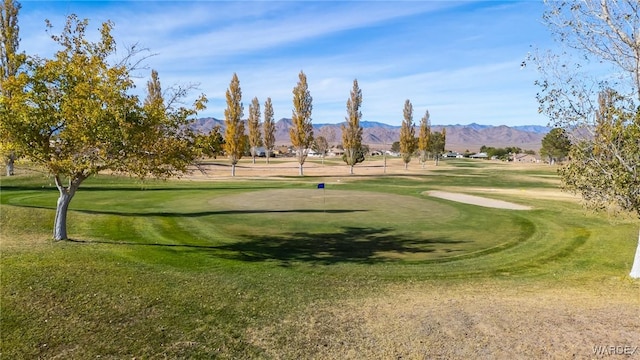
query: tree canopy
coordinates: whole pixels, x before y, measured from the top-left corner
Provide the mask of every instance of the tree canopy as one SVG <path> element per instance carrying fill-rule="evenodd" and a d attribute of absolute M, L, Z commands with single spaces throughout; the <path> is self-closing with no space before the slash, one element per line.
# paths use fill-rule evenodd
<path fill-rule="evenodd" d="M 589 207 L 599 209 L 610 209 L 614 206 L 624 210 L 634 212 L 640 217 L 640 159 L 640 111 L 629 111 L 619 102 L 626 102 L 624 98 L 613 91 L 608 91 L 600 94 L 599 101 L 599 109 L 596 115 L 596 130 L 592 140 L 584 140 L 571 147 L 570 156 L 571 160 L 568 165 L 560 169 L 560 174 L 565 188 L 581 194 Z"/>
<path fill-rule="evenodd" d="M 222 130 L 220 125 L 216 125 L 210 130 L 208 134 L 199 134 L 196 139 L 197 148 L 201 151 L 201 155 L 207 157 L 212 157 L 215 159 L 220 155 L 224 154 L 224 139 L 222 134 Z"/>
<path fill-rule="evenodd" d="M 542 138 L 542 146 L 540 150 L 541 156 L 548 158 L 549 164 L 553 164 L 557 161 L 563 161 L 567 156 L 571 148 L 571 141 L 567 135 L 565 129 L 561 128 L 554 128 Z"/>
<path fill-rule="evenodd" d="M 432 132 L 428 150 L 432 154 L 433 154 L 437 165 L 438 165 L 440 156 L 445 152 L 446 140 L 446 129 L 443 128 L 441 132 Z"/>

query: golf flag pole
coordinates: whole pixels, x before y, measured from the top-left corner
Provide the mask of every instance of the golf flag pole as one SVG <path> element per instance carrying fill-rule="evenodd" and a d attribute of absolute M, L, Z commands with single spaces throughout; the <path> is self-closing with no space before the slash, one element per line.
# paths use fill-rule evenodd
<path fill-rule="evenodd" d="M 326 212 L 326 196 L 325 187 L 325 183 L 319 183 L 317 186 L 318 189 L 322 189 L 323 191 L 323 211 Z"/>

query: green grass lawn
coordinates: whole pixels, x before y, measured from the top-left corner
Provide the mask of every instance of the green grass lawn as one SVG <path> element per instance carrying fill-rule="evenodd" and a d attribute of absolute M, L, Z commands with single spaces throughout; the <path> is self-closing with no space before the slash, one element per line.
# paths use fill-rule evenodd
<path fill-rule="evenodd" d="M 418 174 L 344 178 L 243 179 L 200 181 L 137 182 L 131 179 L 101 176 L 87 180 L 72 201 L 69 216 L 69 241 L 50 241 L 57 192 L 47 179 L 33 174 L 2 179 L 0 196 L 1 244 L 1 357 L 9 359 L 54 358 L 244 358 L 269 357 L 262 346 L 249 339 L 251 333 L 311 307 L 365 299 L 386 289 L 416 282 L 445 287 L 463 283 L 474 288 L 492 281 L 506 286 L 587 288 L 612 281 L 620 291 L 637 292 L 639 284 L 627 278 L 636 244 L 638 222 L 588 213 L 574 200 L 529 197 L 530 192 L 558 188 L 554 169 L 545 167 L 526 169 L 456 160 L 439 169 Z M 528 212 L 479 207 L 428 197 L 425 191 L 439 189 L 466 191 L 486 187 L 515 191 L 479 194 L 534 207 Z M 326 190 L 315 189 L 318 182 L 326 182 Z"/>

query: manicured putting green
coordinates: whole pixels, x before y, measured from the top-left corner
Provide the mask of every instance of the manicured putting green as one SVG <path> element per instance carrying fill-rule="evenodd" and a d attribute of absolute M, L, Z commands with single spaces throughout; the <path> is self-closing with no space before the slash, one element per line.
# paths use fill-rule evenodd
<path fill-rule="evenodd" d="M 253 191 L 213 198 L 208 202 L 215 216 L 203 221 L 214 221 L 217 225 L 217 236 L 235 240 L 221 248 L 245 259 L 264 260 L 269 259 L 329 262 L 352 261 L 374 262 L 395 260 L 418 261 L 452 258 L 524 241 L 531 235 L 530 227 L 523 225 L 521 219 L 505 210 L 481 210 L 498 214 L 490 226 L 500 226 L 500 233 L 486 232 L 487 222 L 476 220 L 478 210 L 468 206 L 435 201 L 428 198 L 361 191 L 306 189 L 275 189 L 271 190 Z"/>

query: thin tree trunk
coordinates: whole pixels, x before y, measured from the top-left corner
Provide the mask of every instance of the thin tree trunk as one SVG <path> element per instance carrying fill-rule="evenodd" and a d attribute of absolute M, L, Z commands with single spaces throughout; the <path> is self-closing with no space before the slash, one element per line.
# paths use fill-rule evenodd
<path fill-rule="evenodd" d="M 235 176 L 236 165 L 234 164 L 232 164 L 231 173 L 232 177 L 236 177 Z"/>
<path fill-rule="evenodd" d="M 266 158 L 266 163 L 269 164 L 270 162 L 270 157 L 271 151 L 267 149 L 265 150 Z"/>
<path fill-rule="evenodd" d="M 9 158 L 6 164 L 6 175 L 9 176 L 13 176 L 14 174 L 14 160 Z"/>
<path fill-rule="evenodd" d="M 9 154 L 6 160 L 6 175 L 9 176 L 13 176 L 14 174 L 14 165 L 16 156 L 13 152 Z"/>
<path fill-rule="evenodd" d="M 353 175 L 354 173 L 354 165 L 350 165 L 350 175 Z"/>
<path fill-rule="evenodd" d="M 630 275 L 631 278 L 638 279 L 640 278 L 640 230 L 639 232 L 639 236 L 638 243 Z"/>
<path fill-rule="evenodd" d="M 55 219 L 54 222 L 54 229 L 53 234 L 54 240 L 68 240 L 67 231 L 67 216 L 69 204 L 74 196 L 76 191 L 84 179 L 82 178 L 76 178 L 71 181 L 70 182 L 69 186 L 64 186 L 61 181 L 59 176 L 55 175 L 55 180 L 60 195 L 57 202 Z"/>
<path fill-rule="evenodd" d="M 72 198 L 72 195 L 63 190 L 61 191 L 57 202 L 56 213 L 54 223 L 54 229 L 53 236 L 55 240 L 64 240 L 68 239 L 67 232 L 67 214 L 69 205 Z"/>
<path fill-rule="evenodd" d="M 386 169 L 387 165 L 386 158 L 386 151 L 383 156 L 383 173 L 387 174 L 386 173 Z"/>
<path fill-rule="evenodd" d="M 299 176 L 304 176 L 303 171 L 303 164 L 299 164 Z"/>

